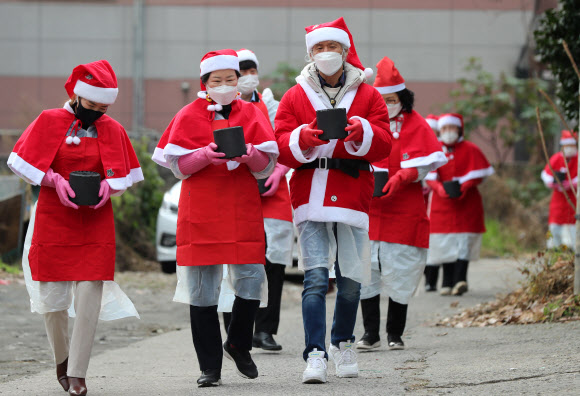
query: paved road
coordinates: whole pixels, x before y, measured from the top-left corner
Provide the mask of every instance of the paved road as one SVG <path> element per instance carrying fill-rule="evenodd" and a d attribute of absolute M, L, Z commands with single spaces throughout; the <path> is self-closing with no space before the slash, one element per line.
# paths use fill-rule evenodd
<path fill-rule="evenodd" d="M 243 379 L 235 374 L 233 363 L 225 359 L 222 375 L 224 386 L 211 389 L 199 389 L 195 386 L 198 370 L 189 329 L 174 331 L 96 354 L 91 361 L 87 382 L 90 395 L 276 395 L 310 395 L 314 392 L 332 395 L 449 394 L 484 395 L 493 394 L 578 395 L 580 390 L 580 323 L 457 329 L 430 326 L 426 323 L 456 312 L 462 308 L 492 299 L 495 294 L 516 287 L 519 278 L 515 262 L 503 260 L 482 260 L 471 267 L 470 274 L 470 292 L 462 298 L 443 297 L 420 290 L 411 304 L 407 329 L 404 339 L 408 347 L 403 351 L 389 351 L 384 348 L 371 352 L 359 354 L 360 377 L 355 379 L 336 379 L 331 363 L 328 383 L 323 385 L 303 385 L 300 381 L 305 364 L 302 360 L 303 336 L 300 307 L 300 286 L 287 283 L 285 287 L 281 330 L 276 339 L 285 347 L 281 353 L 252 352 L 261 374 L 256 380 Z M 63 395 L 52 369 L 0 384 L 0 395 Z M 329 324 L 332 316 L 333 299 L 330 295 L 327 314 Z M 100 331 L 106 331 L 108 326 L 115 327 L 113 323 L 102 323 Z M 358 320 L 356 336 L 362 335 L 362 325 Z M 450 306 L 453 301 L 460 301 L 457 309 Z M 383 299 L 383 319 L 387 310 Z M 184 305 L 183 314 L 186 319 L 187 311 Z"/>

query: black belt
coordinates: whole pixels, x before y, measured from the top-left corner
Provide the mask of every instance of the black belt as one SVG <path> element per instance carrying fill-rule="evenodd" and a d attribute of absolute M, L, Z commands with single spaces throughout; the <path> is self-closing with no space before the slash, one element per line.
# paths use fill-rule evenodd
<path fill-rule="evenodd" d="M 370 163 L 364 160 L 333 158 L 322 157 L 317 159 L 314 161 L 301 166 L 296 170 L 309 169 L 337 169 L 354 178 L 359 178 L 359 170 L 370 171 Z"/>

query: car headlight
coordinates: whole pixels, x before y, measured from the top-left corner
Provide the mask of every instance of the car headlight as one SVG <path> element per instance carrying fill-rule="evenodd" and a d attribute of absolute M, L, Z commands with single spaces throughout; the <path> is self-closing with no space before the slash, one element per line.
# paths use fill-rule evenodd
<path fill-rule="evenodd" d="M 176 235 L 171 234 L 163 233 L 161 237 L 161 241 L 160 242 L 161 246 L 168 247 L 172 247 L 176 245 Z"/>

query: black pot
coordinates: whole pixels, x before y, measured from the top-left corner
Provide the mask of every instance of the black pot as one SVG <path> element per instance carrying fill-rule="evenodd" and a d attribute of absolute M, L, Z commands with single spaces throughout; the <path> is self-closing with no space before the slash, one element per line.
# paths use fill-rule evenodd
<path fill-rule="evenodd" d="M 443 183 L 444 188 L 450 198 L 457 198 L 461 196 L 460 184 L 459 181 L 455 180 L 456 181 L 447 181 Z"/>
<path fill-rule="evenodd" d="M 562 182 L 566 180 L 567 180 L 567 173 L 565 172 L 555 172 L 555 178 Z"/>
<path fill-rule="evenodd" d="M 325 132 L 317 137 L 322 140 L 339 139 L 344 139 L 349 135 L 345 130 L 348 124 L 347 123 L 346 109 L 342 108 L 334 108 L 330 109 L 320 110 L 316 111 L 317 123 L 317 128 Z"/>
<path fill-rule="evenodd" d="M 269 190 L 271 186 L 267 187 L 266 188 L 265 184 L 268 179 L 269 178 L 264 178 L 266 179 L 258 179 L 257 181 L 260 195 L 265 193 Z"/>
<path fill-rule="evenodd" d="M 100 188 L 101 177 L 99 173 L 88 171 L 74 171 L 69 174 L 69 184 L 75 193 L 75 197 L 70 199 L 70 201 L 80 206 L 92 206 L 98 204 L 101 199 L 98 195 Z"/>
<path fill-rule="evenodd" d="M 388 180 L 388 172 L 382 171 L 378 171 L 380 172 L 374 172 L 374 190 L 373 197 L 380 197 L 386 195 L 382 191 Z"/>
<path fill-rule="evenodd" d="M 224 158 L 229 159 L 242 156 L 247 154 L 246 146 L 243 129 L 241 126 L 236 126 L 232 127 L 219 129 L 213 131 L 214 140 L 218 147 L 217 146 L 216 152 L 221 152 L 226 154 Z"/>

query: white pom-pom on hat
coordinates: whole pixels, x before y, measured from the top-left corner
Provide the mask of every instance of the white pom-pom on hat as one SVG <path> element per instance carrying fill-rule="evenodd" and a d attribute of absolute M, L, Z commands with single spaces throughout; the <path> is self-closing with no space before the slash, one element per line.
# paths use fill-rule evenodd
<path fill-rule="evenodd" d="M 374 73 L 373 69 L 371 68 L 365 68 L 364 71 L 364 73 L 367 79 L 371 77 Z"/>
<path fill-rule="evenodd" d="M 394 131 L 393 136 L 395 139 L 399 139 L 399 132 L 395 132 Z"/>
<path fill-rule="evenodd" d="M 69 145 L 73 143 L 73 137 L 71 136 L 67 136 L 65 142 L 66 140 L 66 144 L 70 144 Z"/>

